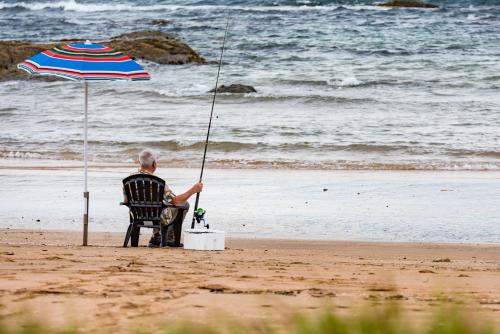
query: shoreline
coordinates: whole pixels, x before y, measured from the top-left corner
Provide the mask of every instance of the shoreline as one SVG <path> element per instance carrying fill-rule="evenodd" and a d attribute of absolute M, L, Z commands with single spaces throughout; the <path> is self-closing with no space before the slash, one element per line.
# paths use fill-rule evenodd
<path fill-rule="evenodd" d="M 473 168 L 461 166 L 464 162 L 458 162 L 452 166 L 444 167 L 439 165 L 420 165 L 419 163 L 399 162 L 353 161 L 336 163 L 328 162 L 324 163 L 318 162 L 274 161 L 269 161 L 265 160 L 259 161 L 238 161 L 234 160 L 224 161 L 214 160 L 216 161 L 207 161 L 206 168 L 211 169 L 236 170 L 267 170 L 300 171 L 325 171 L 382 172 L 500 172 L 500 167 L 495 164 L 485 163 L 491 167 L 475 167 Z M 39 159 L 22 159 L 0 158 L 0 170 L 74 170 L 83 169 L 83 161 L 79 160 Z M 164 169 L 199 169 L 201 165 L 198 161 L 191 159 L 182 160 L 178 159 L 170 160 L 161 160 L 160 158 L 159 163 Z M 137 165 L 137 162 L 120 162 L 106 161 L 102 162 L 88 161 L 88 170 L 130 168 L 134 169 Z"/>
<path fill-rule="evenodd" d="M 460 247 L 500 248 L 500 242 L 496 243 L 478 242 L 443 242 L 421 241 L 394 241 L 350 239 L 311 239 L 289 238 L 257 237 L 251 237 L 243 235 L 226 234 L 226 245 L 232 241 L 248 244 L 254 243 L 259 244 L 272 243 L 282 245 L 282 246 L 300 244 L 315 248 L 328 247 L 333 244 L 346 245 L 373 246 L 410 246 L 421 246 L 441 248 Z M 79 230 L 41 228 L 37 229 L 5 228 L 0 228 L 0 235 L 5 234 L 21 234 L 26 233 L 32 235 L 39 233 L 53 235 L 63 235 L 66 237 L 70 236 L 73 242 L 66 244 L 45 244 L 48 246 L 82 246 L 75 240 L 82 239 L 83 232 Z M 109 240 L 119 240 L 125 238 L 125 228 L 123 232 L 109 231 L 89 231 L 89 242 L 88 247 L 121 247 L 121 244 L 113 245 L 101 244 Z M 38 245 L 36 242 L 29 243 L 17 242 L 12 243 L 6 242 L 0 236 L 0 246 Z M 150 230 L 146 229 L 141 235 L 140 247 L 146 247 L 149 239 Z M 97 240 L 97 244 L 92 244 L 92 239 Z M 186 225 L 183 231 L 190 227 Z"/>
<path fill-rule="evenodd" d="M 298 312 L 315 314 L 329 308 L 340 314 L 350 314 L 364 308 L 374 309 L 389 300 L 398 303 L 406 320 L 413 324 L 423 322 L 442 307 L 460 306 L 465 312 L 500 325 L 497 315 L 500 310 L 500 245 L 449 245 L 393 243 L 230 239 L 223 252 L 189 251 L 175 248 L 153 249 L 145 247 L 121 248 L 122 236 L 118 233 L 97 233 L 92 235 L 97 246 L 85 247 L 79 246 L 81 234 L 76 232 L 26 231 L 1 229 L 0 234 L 0 266 L 2 270 L 0 284 L 0 317 L 7 323 L 16 323 L 23 315 L 17 310 L 32 311 L 34 317 L 52 325 L 58 325 L 70 320 L 75 321 L 82 332 L 130 330 L 130 326 L 139 326 L 153 331 L 166 321 L 192 321 L 209 324 L 225 317 L 236 319 L 245 313 L 245 321 L 285 321 Z M 26 237 L 33 243 L 27 244 Z"/>

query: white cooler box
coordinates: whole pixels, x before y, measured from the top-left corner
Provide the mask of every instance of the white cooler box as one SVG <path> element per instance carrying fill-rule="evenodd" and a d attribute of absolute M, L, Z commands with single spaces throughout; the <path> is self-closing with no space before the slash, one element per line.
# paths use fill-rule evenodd
<path fill-rule="evenodd" d="M 184 249 L 193 250 L 209 250 L 220 251 L 225 249 L 225 232 L 221 231 L 206 229 L 189 229 L 184 231 Z"/>

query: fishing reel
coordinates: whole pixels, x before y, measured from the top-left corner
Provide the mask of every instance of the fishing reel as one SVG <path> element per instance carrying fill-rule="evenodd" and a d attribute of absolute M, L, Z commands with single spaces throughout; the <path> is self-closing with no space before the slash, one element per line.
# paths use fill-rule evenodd
<path fill-rule="evenodd" d="M 202 222 L 203 222 L 203 227 L 207 229 L 209 229 L 209 224 L 207 224 L 204 217 L 206 212 L 204 209 L 200 208 L 199 208 L 194 212 L 194 216 L 198 225 L 199 224 Z"/>

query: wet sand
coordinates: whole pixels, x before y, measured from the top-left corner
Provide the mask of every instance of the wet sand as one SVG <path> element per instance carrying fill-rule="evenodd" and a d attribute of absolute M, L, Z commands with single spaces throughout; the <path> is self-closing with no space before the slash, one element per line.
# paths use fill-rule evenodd
<path fill-rule="evenodd" d="M 213 228 L 224 230 L 231 236 L 250 238 L 348 240 L 380 241 L 500 243 L 500 211 L 497 206 L 500 201 L 500 171 L 358 171 L 241 169 L 206 169 L 204 176 L 205 186 L 199 205 L 207 210 L 207 220 Z M 0 204 L 0 228 L 45 229 L 51 230 L 58 229 L 80 231 L 83 207 L 82 189 L 83 185 L 81 165 L 72 161 L 74 169 L 58 161 L 41 165 L 26 164 L 20 166 L 19 160 L 10 163 L 0 161 Z M 132 167 L 91 166 L 89 174 L 90 208 L 90 231 L 123 232 L 128 226 L 128 209 L 118 204 L 123 200 L 121 181 L 136 169 Z M 161 165 L 156 174 L 165 179 L 175 193 L 182 193 L 199 178 L 199 168 L 165 168 Z M 194 197 L 190 201 L 194 207 Z"/>
<path fill-rule="evenodd" d="M 226 239 L 227 250 L 222 252 L 199 252 L 177 249 L 121 248 L 123 233 L 90 233 L 91 247 L 80 247 L 81 233 L 67 231 L 18 230 L 2 229 L 0 233 L 0 316 L 8 322 L 17 321 L 27 309 L 37 318 L 56 324 L 71 320 L 85 330 L 122 330 L 141 324 L 147 328 L 153 328 L 163 321 L 190 319 L 196 321 L 213 320 L 222 314 L 247 321 L 264 318 L 281 319 L 297 311 L 312 312 L 328 305 L 341 313 L 350 312 L 360 307 L 377 305 L 389 300 L 399 301 L 412 320 L 424 319 L 429 312 L 443 304 L 461 304 L 469 310 L 499 322 L 500 306 L 500 245 L 474 244 L 377 243 L 369 242 L 314 241 L 255 239 Z M 145 244 L 149 235 L 142 235 L 140 243 Z"/>

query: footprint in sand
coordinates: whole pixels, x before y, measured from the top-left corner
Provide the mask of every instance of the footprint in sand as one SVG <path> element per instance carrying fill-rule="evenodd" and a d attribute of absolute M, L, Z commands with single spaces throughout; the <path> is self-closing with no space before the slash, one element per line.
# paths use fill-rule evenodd
<path fill-rule="evenodd" d="M 309 295 L 316 298 L 329 297 L 335 297 L 336 295 L 334 292 L 321 289 L 317 288 L 312 288 L 308 290 Z"/>
<path fill-rule="evenodd" d="M 123 309 L 136 309 L 141 307 L 142 305 L 130 302 L 126 302 L 125 304 L 120 307 Z"/>

